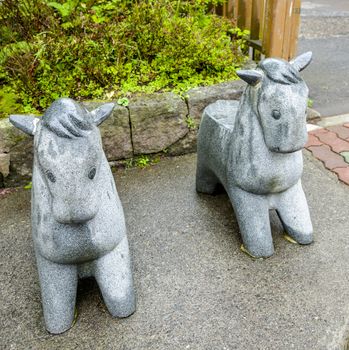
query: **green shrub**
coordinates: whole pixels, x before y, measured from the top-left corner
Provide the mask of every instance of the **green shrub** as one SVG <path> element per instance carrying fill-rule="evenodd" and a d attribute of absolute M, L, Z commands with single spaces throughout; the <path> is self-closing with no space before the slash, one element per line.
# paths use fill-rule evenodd
<path fill-rule="evenodd" d="M 79 99 L 120 97 L 133 92 L 151 92 L 171 89 L 178 92 L 183 91 L 194 86 L 205 85 L 236 78 L 235 70 L 242 64 L 244 57 L 239 48 L 243 43 L 243 33 L 235 28 L 231 21 L 208 13 L 208 0 L 70 0 L 53 2 L 46 0 L 1 0 L 0 5 L 0 83 L 18 97 L 16 103 L 24 104 L 26 111 L 43 110 L 57 97 L 66 96 Z"/>

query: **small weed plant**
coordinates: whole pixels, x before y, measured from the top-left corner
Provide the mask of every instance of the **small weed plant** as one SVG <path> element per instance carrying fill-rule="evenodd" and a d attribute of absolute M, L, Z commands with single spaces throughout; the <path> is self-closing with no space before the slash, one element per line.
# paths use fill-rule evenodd
<path fill-rule="evenodd" d="M 135 165 L 141 168 L 144 168 L 151 164 L 150 159 L 149 157 L 145 155 L 142 155 L 137 158 L 135 163 L 137 164 Z"/>
<path fill-rule="evenodd" d="M 189 130 L 192 130 L 196 128 L 196 124 L 193 118 L 189 115 L 188 115 L 185 120 Z"/>

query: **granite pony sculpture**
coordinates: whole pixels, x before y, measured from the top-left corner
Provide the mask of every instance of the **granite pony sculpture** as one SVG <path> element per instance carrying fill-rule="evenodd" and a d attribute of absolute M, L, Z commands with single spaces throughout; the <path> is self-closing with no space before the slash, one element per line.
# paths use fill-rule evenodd
<path fill-rule="evenodd" d="M 274 251 L 269 218 L 269 209 L 275 209 L 287 233 L 292 239 L 301 244 L 310 244 L 313 239 L 313 230 L 306 199 L 301 184 L 301 177 L 303 169 L 302 149 L 307 141 L 306 116 L 308 89 L 304 81 L 299 74 L 311 62 L 312 52 L 307 52 L 289 62 L 279 59 L 269 58 L 260 62 L 256 69 L 237 71 L 238 76 L 248 83 L 240 102 L 220 100 L 206 107 L 201 121 L 198 138 L 198 152 L 196 186 L 198 192 L 212 194 L 219 183 L 223 185 L 232 203 L 238 222 L 244 246 L 251 255 L 257 257 L 267 257 L 272 255 Z"/>
<path fill-rule="evenodd" d="M 70 328 L 74 319 L 75 306 L 78 278 L 94 276 L 99 286 L 107 307 L 113 317 L 127 317 L 135 311 L 135 300 L 123 209 L 116 189 L 113 177 L 102 147 L 100 133 L 97 126 L 105 120 L 112 112 L 114 104 L 110 103 L 103 105 L 91 112 L 87 111 L 83 106 L 68 98 L 62 98 L 52 103 L 41 119 L 16 115 L 10 117 L 11 123 L 28 134 L 34 136 L 34 158 L 32 188 L 32 232 L 39 276 L 46 329 L 51 333 L 58 334 Z"/>

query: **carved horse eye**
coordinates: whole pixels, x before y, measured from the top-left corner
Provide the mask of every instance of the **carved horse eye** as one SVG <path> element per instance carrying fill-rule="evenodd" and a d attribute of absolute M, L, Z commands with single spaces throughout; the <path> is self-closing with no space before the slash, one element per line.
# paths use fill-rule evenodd
<path fill-rule="evenodd" d="M 88 176 L 88 178 L 92 180 L 95 176 L 96 174 L 96 168 L 94 167 L 89 171 Z"/>
<path fill-rule="evenodd" d="M 281 118 L 281 113 L 277 110 L 273 110 L 272 113 L 272 117 L 277 120 Z"/>
<path fill-rule="evenodd" d="M 56 178 L 54 174 L 50 171 L 47 171 L 46 174 L 47 178 L 53 183 L 57 182 L 56 181 Z"/>

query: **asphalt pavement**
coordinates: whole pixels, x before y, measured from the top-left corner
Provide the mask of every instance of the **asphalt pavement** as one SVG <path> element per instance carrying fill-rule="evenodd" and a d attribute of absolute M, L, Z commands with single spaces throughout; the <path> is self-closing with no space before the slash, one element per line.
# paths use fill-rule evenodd
<path fill-rule="evenodd" d="M 313 51 L 313 63 L 304 71 L 303 75 L 310 89 L 310 97 L 314 102 L 314 108 L 320 112 L 323 116 L 330 116 L 349 113 L 349 1 L 345 0 L 309 0 L 302 2 L 300 39 L 299 40 L 299 54 L 308 51 Z"/>

